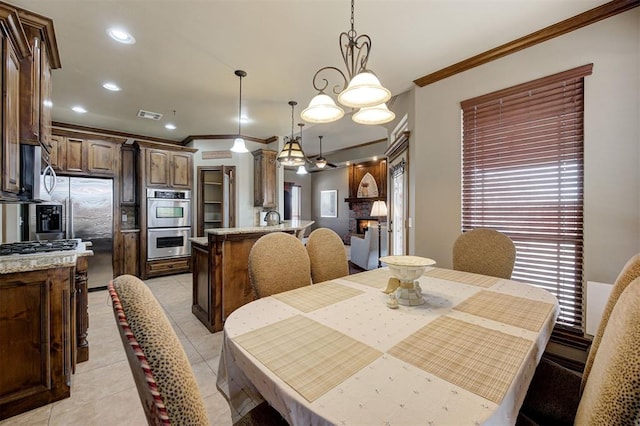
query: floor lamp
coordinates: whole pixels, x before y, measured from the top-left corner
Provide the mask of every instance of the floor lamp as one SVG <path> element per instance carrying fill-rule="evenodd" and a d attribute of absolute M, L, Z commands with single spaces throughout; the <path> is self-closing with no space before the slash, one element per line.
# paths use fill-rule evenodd
<path fill-rule="evenodd" d="M 387 207 L 385 201 L 381 200 L 377 200 L 379 201 L 374 201 L 371 211 L 370 216 L 378 218 L 378 269 L 383 265 L 380 260 L 381 256 L 381 218 L 387 216 Z"/>

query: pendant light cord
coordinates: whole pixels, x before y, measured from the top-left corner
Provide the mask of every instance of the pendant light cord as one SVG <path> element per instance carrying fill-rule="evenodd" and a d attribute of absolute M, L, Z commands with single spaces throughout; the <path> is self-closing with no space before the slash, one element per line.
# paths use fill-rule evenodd
<path fill-rule="evenodd" d="M 238 113 L 238 137 L 241 137 L 241 109 L 242 89 L 242 75 L 239 76 L 240 80 L 239 100 Z"/>

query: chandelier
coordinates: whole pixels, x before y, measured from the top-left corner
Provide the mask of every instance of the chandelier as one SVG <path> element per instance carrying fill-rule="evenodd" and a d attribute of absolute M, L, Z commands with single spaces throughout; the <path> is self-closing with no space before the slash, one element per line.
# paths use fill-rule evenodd
<path fill-rule="evenodd" d="M 302 111 L 301 118 L 307 122 L 316 123 L 328 123 L 338 120 L 344 116 L 345 112 L 325 91 L 329 86 L 329 79 L 319 76 L 331 70 L 336 71 L 342 78 L 342 84 L 335 85 L 332 89 L 333 94 L 337 95 L 338 102 L 347 107 L 360 109 L 353 114 L 352 118 L 356 123 L 372 125 L 387 123 L 395 118 L 395 114 L 387 108 L 386 103 L 391 97 L 390 91 L 383 86 L 373 72 L 366 67 L 371 49 L 371 39 L 367 34 L 358 35 L 354 28 L 354 0 L 351 0 L 351 29 L 347 32 L 342 32 L 339 37 L 339 43 L 342 57 L 346 67 L 347 75 L 338 68 L 331 66 L 324 67 L 317 71 L 313 78 L 313 87 L 319 92 L 310 102 L 308 107 Z"/>
<path fill-rule="evenodd" d="M 291 107 L 291 137 L 284 136 L 284 145 L 277 157 L 277 161 L 284 166 L 292 166 L 296 167 L 306 165 L 307 160 L 301 146 L 301 137 L 294 137 L 294 108 L 297 103 L 296 101 L 289 101 L 288 103 Z"/>

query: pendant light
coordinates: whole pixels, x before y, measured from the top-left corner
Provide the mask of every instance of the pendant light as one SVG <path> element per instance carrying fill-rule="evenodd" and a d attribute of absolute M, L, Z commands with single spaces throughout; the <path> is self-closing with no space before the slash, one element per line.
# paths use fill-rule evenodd
<path fill-rule="evenodd" d="M 353 114 L 352 119 L 355 122 L 361 124 L 383 124 L 392 121 L 395 117 L 395 113 L 389 110 L 385 103 L 369 107 L 364 107 L 359 110 Z"/>
<path fill-rule="evenodd" d="M 291 137 L 284 136 L 284 145 L 277 157 L 277 161 L 284 166 L 294 166 L 292 167 L 304 166 L 307 161 L 301 146 L 300 138 L 294 136 L 294 108 L 297 103 L 296 101 L 289 101 L 288 103 L 291 107 Z"/>
<path fill-rule="evenodd" d="M 299 165 L 296 174 L 300 175 L 304 175 L 308 173 L 308 172 L 305 165 Z M 298 123 L 298 125 L 300 128 L 300 137 L 299 135 L 300 141 L 300 145 L 302 148 L 302 139 L 303 141 L 302 134 L 302 129 L 304 125 L 304 123 Z"/>
<path fill-rule="evenodd" d="M 235 138 L 233 146 L 230 150 L 237 153 L 247 153 L 248 149 L 246 148 L 244 139 L 242 139 L 241 134 L 241 111 L 242 89 L 242 78 L 246 77 L 247 73 L 242 70 L 236 70 L 235 75 L 239 77 L 240 83 L 239 97 L 238 116 L 238 136 Z"/>
<path fill-rule="evenodd" d="M 322 140 L 323 136 L 318 136 L 319 138 L 319 144 L 320 152 L 319 156 L 315 159 L 315 164 L 318 168 L 322 169 L 327 165 L 327 161 L 325 157 L 323 156 L 322 151 Z"/>

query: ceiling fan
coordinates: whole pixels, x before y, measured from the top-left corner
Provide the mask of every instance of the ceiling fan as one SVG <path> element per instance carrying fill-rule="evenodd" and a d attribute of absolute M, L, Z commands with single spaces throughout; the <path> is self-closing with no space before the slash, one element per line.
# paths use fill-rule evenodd
<path fill-rule="evenodd" d="M 320 151 L 319 156 L 315 159 L 314 163 L 317 168 L 322 169 L 326 167 L 324 166 L 328 166 L 332 168 L 338 167 L 334 164 L 327 162 L 326 158 L 323 156 L 322 151 L 322 140 L 323 136 L 317 136 L 319 137 L 320 147 Z"/>

